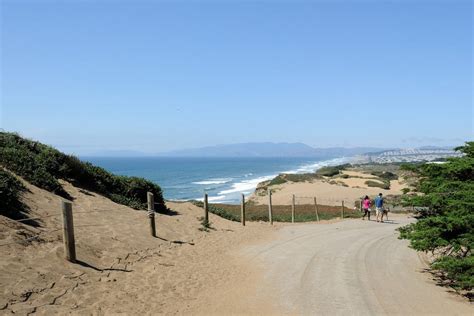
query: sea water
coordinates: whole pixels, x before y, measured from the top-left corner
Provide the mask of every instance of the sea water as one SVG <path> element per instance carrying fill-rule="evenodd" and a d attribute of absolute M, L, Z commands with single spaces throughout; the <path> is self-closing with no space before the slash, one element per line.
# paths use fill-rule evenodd
<path fill-rule="evenodd" d="M 241 194 L 250 195 L 260 182 L 271 179 L 281 173 L 303 173 L 312 172 L 324 166 L 343 164 L 351 160 L 347 157 L 326 159 L 296 158 L 192 158 L 148 157 L 131 158 L 127 157 L 81 157 L 85 160 L 104 168 L 112 173 L 121 175 L 143 177 L 161 186 L 165 200 L 202 200 L 204 193 L 208 194 L 210 203 L 239 203 Z"/>

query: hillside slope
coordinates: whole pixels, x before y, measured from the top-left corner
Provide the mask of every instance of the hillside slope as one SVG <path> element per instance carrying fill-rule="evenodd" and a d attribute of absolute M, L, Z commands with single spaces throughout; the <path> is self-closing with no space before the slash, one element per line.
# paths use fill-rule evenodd
<path fill-rule="evenodd" d="M 152 238 L 149 233 L 148 219 L 145 212 L 138 212 L 126 206 L 118 204 L 101 195 L 76 187 L 61 179 L 60 184 L 74 200 L 73 207 L 78 265 L 64 261 L 61 226 L 60 205 L 61 197 L 25 182 L 26 190 L 21 201 L 30 209 L 30 218 L 40 217 L 36 222 L 36 226 L 27 225 L 0 215 L 0 314 L 20 313 L 25 314 L 35 311 L 40 314 L 65 313 L 114 313 L 139 314 L 143 313 L 166 314 L 181 313 L 192 308 L 193 304 L 210 286 L 224 286 L 226 282 L 236 283 L 240 278 L 236 274 L 245 270 L 245 264 L 233 257 L 229 245 L 237 246 L 255 239 L 261 239 L 272 229 L 258 223 L 250 223 L 244 228 L 238 223 L 231 222 L 210 214 L 211 230 L 207 232 L 199 230 L 201 226 L 199 218 L 203 210 L 189 203 L 168 203 L 167 207 L 173 210 L 169 215 L 157 214 L 156 221 L 158 238 Z"/>
<path fill-rule="evenodd" d="M 115 175 L 101 168 L 80 160 L 76 156 L 67 155 L 45 144 L 24 138 L 14 133 L 0 132 L 0 170 L 5 169 L 13 172 L 35 185 L 46 190 L 68 199 L 73 199 L 61 185 L 60 180 L 67 180 L 77 186 L 106 196 L 116 202 L 138 209 L 146 209 L 146 192 L 151 192 L 155 195 L 156 210 L 165 211 L 161 188 L 156 184 L 141 178 Z M 6 214 L 15 215 L 14 210 L 1 208 L 0 214 Z M 0 174 L 1 184 L 9 180 L 4 175 Z M 7 193 L 0 189 L 0 198 L 4 198 Z"/>

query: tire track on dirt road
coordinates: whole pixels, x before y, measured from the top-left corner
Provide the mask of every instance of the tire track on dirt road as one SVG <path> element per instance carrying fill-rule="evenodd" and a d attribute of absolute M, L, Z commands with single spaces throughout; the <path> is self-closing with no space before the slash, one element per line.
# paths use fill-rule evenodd
<path fill-rule="evenodd" d="M 409 248 L 406 241 L 398 239 L 398 233 L 395 229 L 414 221 L 405 215 L 397 215 L 391 218 L 396 222 L 380 224 L 373 221 L 349 220 L 327 224 L 301 224 L 284 226 L 276 232 L 276 238 L 245 249 L 243 253 L 246 257 L 261 264 L 264 275 L 262 287 L 275 303 L 275 309 L 284 314 L 317 315 L 458 315 L 474 315 L 474 306 L 456 295 L 448 293 L 448 289 L 434 285 L 430 274 L 421 272 L 427 267 L 415 251 Z"/>

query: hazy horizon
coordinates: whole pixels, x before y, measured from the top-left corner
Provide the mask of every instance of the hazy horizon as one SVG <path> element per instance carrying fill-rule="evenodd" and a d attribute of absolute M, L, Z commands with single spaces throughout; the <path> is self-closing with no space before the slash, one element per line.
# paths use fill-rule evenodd
<path fill-rule="evenodd" d="M 155 153 L 217 145 L 254 142 L 299 142 L 318 148 L 339 147 L 411 148 L 425 146 L 455 146 L 473 138 L 472 77 L 472 1 L 466 1 L 302 1 L 249 1 L 203 2 L 185 1 L 172 2 L 162 1 L 23 1 L 3 0 L 1 4 L 1 49 L 0 128 L 49 144 L 69 153 L 87 155 L 102 151 L 132 151 Z"/>

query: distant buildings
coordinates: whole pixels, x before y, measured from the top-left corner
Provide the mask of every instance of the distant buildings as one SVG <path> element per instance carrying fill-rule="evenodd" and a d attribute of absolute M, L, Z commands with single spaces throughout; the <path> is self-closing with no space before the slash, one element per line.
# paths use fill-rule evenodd
<path fill-rule="evenodd" d="M 426 162 L 449 158 L 450 157 L 458 157 L 462 156 L 462 154 L 453 150 L 447 149 L 401 149 L 399 150 L 394 150 L 386 151 L 381 153 L 373 154 L 369 154 L 367 158 L 369 162 L 378 163 L 386 163 L 409 162 Z"/>

